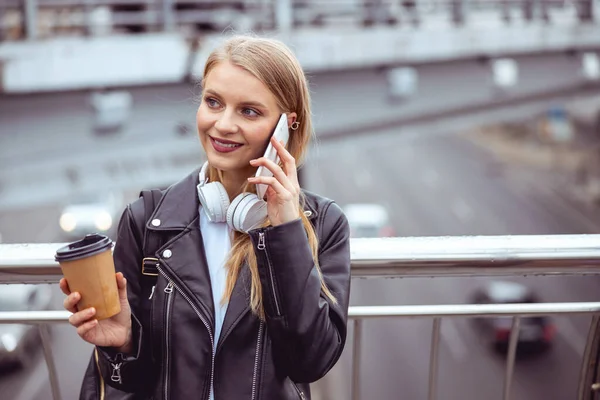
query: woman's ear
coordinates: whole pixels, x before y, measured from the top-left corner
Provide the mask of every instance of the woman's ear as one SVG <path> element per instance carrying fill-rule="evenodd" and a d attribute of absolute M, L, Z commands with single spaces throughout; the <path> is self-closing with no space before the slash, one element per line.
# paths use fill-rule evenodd
<path fill-rule="evenodd" d="M 296 123 L 297 116 L 298 115 L 294 112 L 287 114 L 287 119 L 288 127 L 290 128 L 295 121 Z"/>

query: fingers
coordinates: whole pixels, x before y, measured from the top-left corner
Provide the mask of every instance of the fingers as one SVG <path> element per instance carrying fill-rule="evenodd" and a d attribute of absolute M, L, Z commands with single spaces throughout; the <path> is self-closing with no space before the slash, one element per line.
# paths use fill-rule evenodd
<path fill-rule="evenodd" d="M 274 162 L 265 157 L 261 157 L 261 158 L 249 161 L 251 165 L 256 167 L 263 166 L 273 173 L 273 176 L 280 182 L 282 186 L 286 187 L 289 191 L 294 191 L 294 187 L 282 169 Z"/>
<path fill-rule="evenodd" d="M 298 185 L 297 170 L 295 160 L 295 158 L 288 152 L 283 143 L 284 142 L 278 141 L 272 136 L 271 142 L 275 148 L 284 167 L 285 172 L 287 176 L 292 182 L 294 185 Z"/>
<path fill-rule="evenodd" d="M 76 313 L 77 309 L 76 305 L 81 299 L 79 292 L 72 292 L 65 298 L 63 302 L 63 306 L 64 308 L 72 313 Z"/>
<path fill-rule="evenodd" d="M 78 327 L 77 328 L 77 332 L 79 336 L 84 337 L 89 331 L 93 329 L 98 325 L 98 321 L 94 318 L 93 320 L 86 322 Z"/>
<path fill-rule="evenodd" d="M 92 319 L 96 313 L 96 309 L 93 307 L 91 307 L 86 309 L 72 314 L 69 318 L 69 323 L 75 327 L 79 328 L 78 327 Z"/>
<path fill-rule="evenodd" d="M 71 292 L 69 288 L 68 284 L 65 278 L 61 278 L 59 282 L 59 286 L 61 290 L 65 295 L 69 295 Z"/>
<path fill-rule="evenodd" d="M 294 196 L 291 191 L 287 189 L 274 177 L 252 177 L 247 179 L 250 183 L 259 184 L 265 184 L 269 186 L 274 189 L 280 199 L 286 201 L 292 200 Z"/>
<path fill-rule="evenodd" d="M 119 294 L 120 299 L 122 300 L 126 300 L 127 298 L 127 281 L 123 274 L 121 272 L 117 272 L 119 273 L 116 273 L 117 286 Z"/>

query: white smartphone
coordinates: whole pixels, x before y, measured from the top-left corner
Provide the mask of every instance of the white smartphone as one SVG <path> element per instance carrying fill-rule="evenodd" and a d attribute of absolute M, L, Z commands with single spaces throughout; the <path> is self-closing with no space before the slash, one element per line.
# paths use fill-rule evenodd
<path fill-rule="evenodd" d="M 280 118 L 273 132 L 272 136 L 278 141 L 283 141 L 286 147 L 289 137 L 289 130 L 287 120 L 287 116 L 284 112 L 280 117 Z M 269 142 L 266 150 L 264 156 L 277 164 L 279 163 L 280 159 L 275 148 L 269 139 Z M 271 171 L 263 166 L 259 166 L 256 173 L 256 177 L 262 176 L 267 177 L 272 177 L 273 175 Z M 268 185 L 263 184 L 257 184 L 257 197 L 263 201 Z"/>

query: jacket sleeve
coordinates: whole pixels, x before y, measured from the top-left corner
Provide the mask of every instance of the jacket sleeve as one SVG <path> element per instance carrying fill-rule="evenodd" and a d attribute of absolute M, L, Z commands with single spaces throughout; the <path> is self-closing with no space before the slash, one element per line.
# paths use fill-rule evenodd
<path fill-rule="evenodd" d="M 114 348 L 97 346 L 98 352 L 98 365 L 105 382 L 115 388 L 127 392 L 143 393 L 152 381 L 152 375 L 154 371 L 150 349 L 151 343 L 148 342 L 149 335 L 144 335 L 144 328 L 141 322 L 144 310 L 148 305 L 143 303 L 145 299 L 142 295 L 141 274 L 142 246 L 144 210 L 143 201 L 138 200 L 126 208 L 119 222 L 117 239 L 113 254 L 116 272 L 122 272 L 127 280 L 127 291 L 128 299 L 132 312 L 132 330 L 133 350 L 131 354 L 118 353 Z"/>
<path fill-rule="evenodd" d="M 319 217 L 322 221 L 317 227 L 322 226 L 321 232 L 316 232 L 320 237 L 319 264 L 326 284 L 337 300 L 337 304 L 328 299 L 322 292 L 320 279 L 313 260 L 306 232 L 300 219 L 279 226 L 262 228 L 250 232 L 258 262 L 258 268 L 263 290 L 263 301 L 267 326 L 274 348 L 276 364 L 285 369 L 292 380 L 298 382 L 313 382 L 321 378 L 330 370 L 340 357 L 345 344 L 350 286 L 350 255 L 348 222 L 340 207 L 334 203 L 330 203 Z"/>

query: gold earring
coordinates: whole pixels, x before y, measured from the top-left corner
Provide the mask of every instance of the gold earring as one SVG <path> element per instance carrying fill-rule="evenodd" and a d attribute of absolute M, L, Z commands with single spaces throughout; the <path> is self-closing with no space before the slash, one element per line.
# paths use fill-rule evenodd
<path fill-rule="evenodd" d="M 291 125 L 290 128 L 294 131 L 298 129 L 299 125 L 300 125 L 298 121 L 294 121 Z"/>

